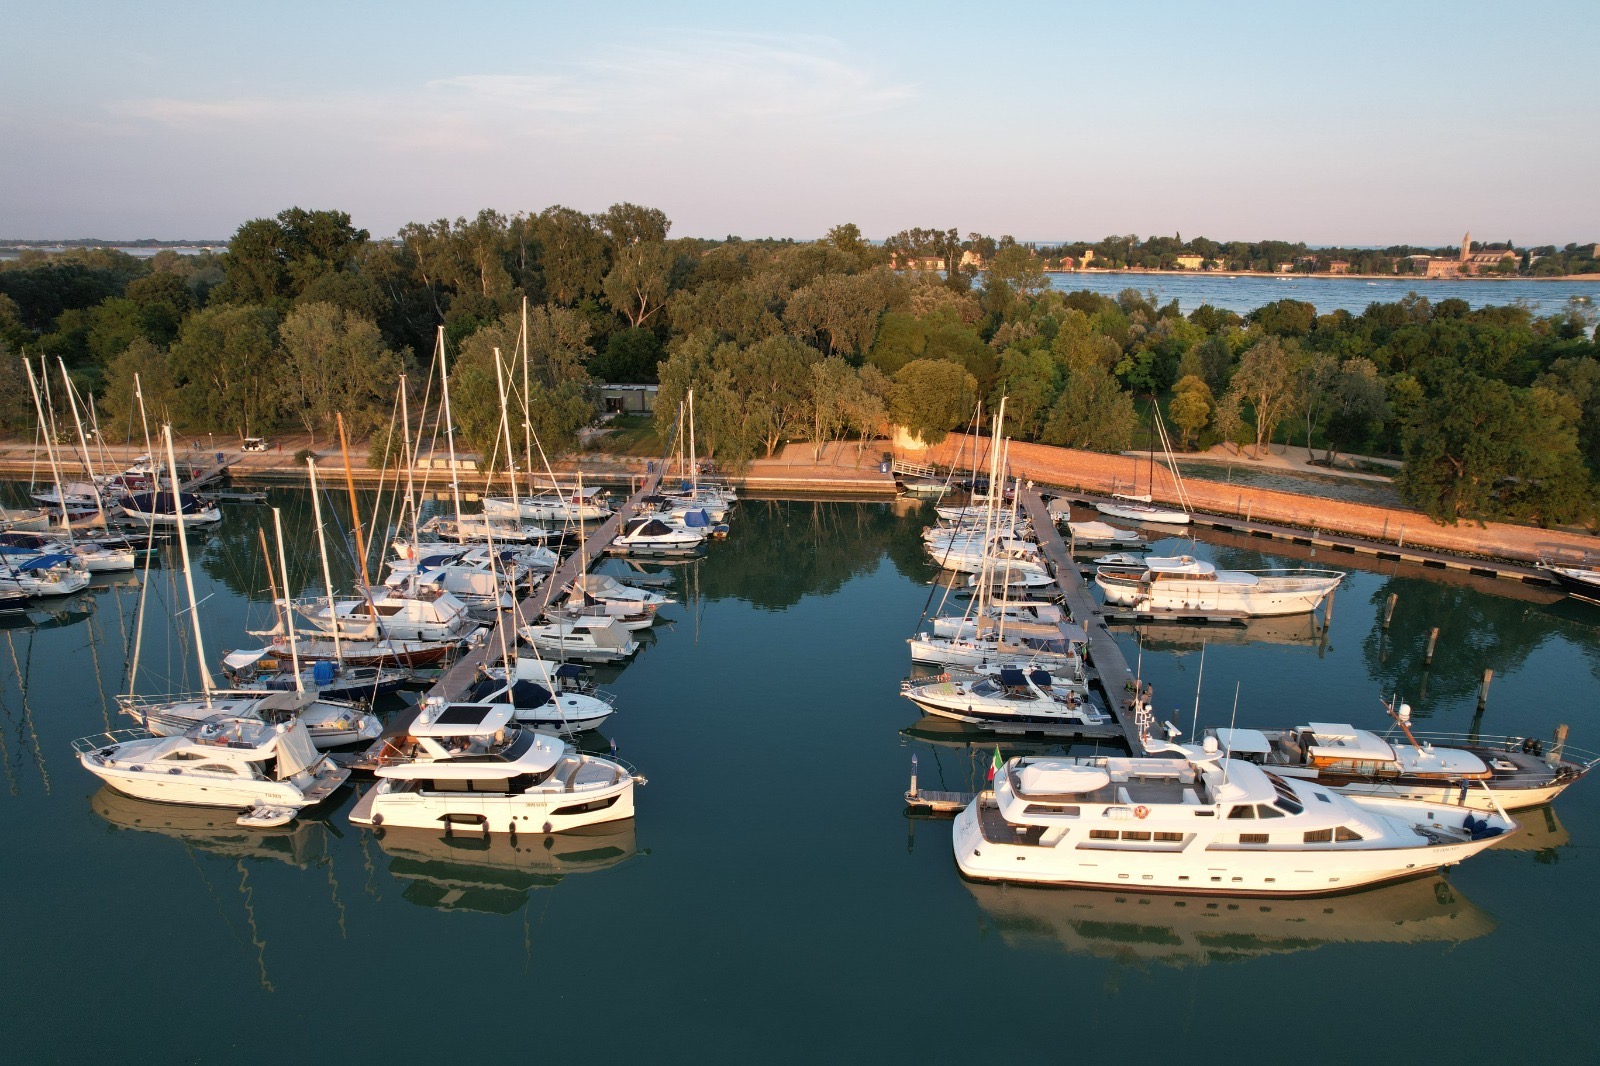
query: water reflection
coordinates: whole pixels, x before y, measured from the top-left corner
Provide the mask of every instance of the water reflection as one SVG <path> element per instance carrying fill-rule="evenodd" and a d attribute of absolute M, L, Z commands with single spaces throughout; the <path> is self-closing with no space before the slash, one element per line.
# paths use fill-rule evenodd
<path fill-rule="evenodd" d="M 332 823 L 303 817 L 281 828 L 248 828 L 237 825 L 235 810 L 158 803 L 132 798 L 105 786 L 90 797 L 90 810 L 116 830 L 129 830 L 167 837 L 204 852 L 232 859 L 268 860 L 282 862 L 303 869 L 322 864 L 328 858 L 330 837 L 338 835 Z"/>
<path fill-rule="evenodd" d="M 1112 626 L 1113 631 L 1138 634 L 1140 645 L 1148 652 L 1182 653 L 1199 651 L 1203 646 L 1268 644 L 1316 649 L 1323 653 L 1333 650 L 1326 642 L 1326 635 L 1312 614 L 1288 616 L 1251 618 L 1234 625 L 1187 625 L 1158 622 L 1142 623 L 1136 626 Z"/>
<path fill-rule="evenodd" d="M 1099 957 L 1130 965 L 1157 963 L 1178 967 L 1244 960 L 1313 950 L 1329 944 L 1374 943 L 1458 943 L 1487 935 L 1497 927 L 1495 918 L 1466 900 L 1444 878 L 1432 877 L 1350 895 L 1312 899 L 1264 899 L 1047 888 L 967 883 L 982 912 L 986 928 L 998 933 L 1010 947 L 1040 948 Z"/>
<path fill-rule="evenodd" d="M 386 829 L 378 843 L 390 858 L 390 873 L 405 884 L 403 897 L 414 904 L 439 910 L 510 914 L 524 907 L 532 890 L 551 887 L 570 875 L 609 869 L 626 861 L 638 853 L 634 822 L 630 819 L 557 834 L 516 836 L 468 834 L 441 835 L 431 830 Z"/>

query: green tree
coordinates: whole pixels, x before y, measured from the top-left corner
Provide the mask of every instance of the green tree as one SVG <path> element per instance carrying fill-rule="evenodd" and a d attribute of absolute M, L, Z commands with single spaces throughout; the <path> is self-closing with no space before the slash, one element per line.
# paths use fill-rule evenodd
<path fill-rule="evenodd" d="M 1119 453 L 1131 446 L 1137 419 L 1132 396 L 1120 388 L 1114 376 L 1106 369 L 1097 365 L 1089 365 L 1071 371 L 1045 425 L 1041 438 L 1043 444 Z"/>
<path fill-rule="evenodd" d="M 280 418 L 282 397 L 275 332 L 277 317 L 269 308 L 257 305 L 214 305 L 187 317 L 168 355 L 174 387 L 173 413 L 181 426 L 226 429 L 242 437 L 271 429 Z"/>
<path fill-rule="evenodd" d="M 1238 369 L 1233 377 L 1230 389 L 1251 406 L 1255 418 L 1256 438 L 1254 457 L 1259 459 L 1264 456 L 1277 427 L 1293 408 L 1296 397 L 1292 354 L 1283 347 L 1276 336 L 1268 335 L 1257 342 L 1242 355 Z"/>
<path fill-rule="evenodd" d="M 283 348 L 285 404 L 312 436 L 332 429 L 336 413 L 341 414 L 357 436 L 376 428 L 391 410 L 393 385 L 404 367 L 400 356 L 386 348 L 376 323 L 328 303 L 312 303 L 296 306 L 279 326 L 279 338 Z"/>
<path fill-rule="evenodd" d="M 100 428 L 109 439 L 131 441 L 142 445 L 146 426 L 141 419 L 139 399 L 142 395 L 145 416 L 153 433 L 162 423 L 175 423 L 176 395 L 168 355 L 147 339 L 139 337 L 107 364 L 103 394 L 99 400 Z"/>
<path fill-rule="evenodd" d="M 640 328 L 629 328 L 612 333 L 608 338 L 605 351 L 591 362 L 590 369 L 592 375 L 601 381 L 617 383 L 652 384 L 658 381 L 658 365 L 664 354 L 659 340 L 652 330 Z"/>
<path fill-rule="evenodd" d="M 893 376 L 894 385 L 889 400 L 889 414 L 894 423 L 927 445 L 939 444 L 949 431 L 964 423 L 975 405 L 978 393 L 978 382 L 961 364 L 942 359 L 918 359 L 905 364 Z"/>
<path fill-rule="evenodd" d="M 1187 448 L 1191 440 L 1198 436 L 1210 419 L 1214 400 L 1210 389 L 1202 378 L 1192 375 L 1183 378 L 1177 383 L 1174 396 L 1169 406 L 1169 414 L 1174 424 L 1180 431 L 1180 447 Z"/>

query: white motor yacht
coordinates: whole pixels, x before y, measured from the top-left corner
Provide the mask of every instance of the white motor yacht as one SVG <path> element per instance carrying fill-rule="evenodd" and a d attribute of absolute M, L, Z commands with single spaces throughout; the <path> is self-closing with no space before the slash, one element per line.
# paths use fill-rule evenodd
<path fill-rule="evenodd" d="M 602 616 L 584 616 L 576 618 L 522 625 L 518 631 L 520 636 L 539 651 L 542 656 L 561 661 L 578 661 L 596 663 L 620 662 L 638 651 L 638 644 L 617 620 Z"/>
<path fill-rule="evenodd" d="M 380 827 L 443 828 L 472 825 L 486 833 L 554 833 L 602 822 L 626 819 L 634 815 L 633 791 L 637 778 L 628 768 L 612 760 L 584 754 L 558 738 L 515 725 L 515 707 L 506 703 L 447 704 L 430 699 L 417 713 L 404 735 L 392 739 L 393 755 L 373 768 L 379 780 L 357 803 L 349 816 L 353 824 Z"/>
<path fill-rule="evenodd" d="M 1378 795 L 1480 810 L 1519 810 L 1548 804 L 1596 765 L 1596 759 L 1560 745 L 1546 752 L 1542 742 L 1519 738 L 1419 737 L 1409 732 L 1409 706 L 1401 705 L 1397 718 L 1406 725 L 1407 742 L 1392 742 L 1375 733 L 1346 724 L 1312 723 L 1291 729 L 1213 729 L 1207 733 L 1235 759 L 1252 762 L 1284 777 L 1303 778 L 1349 795 Z"/>
<path fill-rule="evenodd" d="M 599 728 L 614 712 L 614 697 L 581 681 L 582 667 L 571 664 L 552 664 L 533 656 L 517 655 L 509 683 L 505 667 L 489 668 L 467 694 L 472 703 L 510 702 L 516 709 L 513 719 L 521 725 L 540 731 L 568 735 Z"/>
<path fill-rule="evenodd" d="M 1186 555 L 1174 557 L 1148 557 L 1136 566 L 1101 566 L 1096 568 L 1095 583 L 1103 590 L 1107 603 L 1156 612 L 1181 610 L 1235 612 L 1251 616 L 1272 616 L 1308 613 L 1316 609 L 1338 586 L 1346 575 L 1341 571 L 1305 568 L 1254 571 L 1218 570 L 1211 564 Z"/>
<path fill-rule="evenodd" d="M 389 638 L 395 640 L 440 641 L 459 639 L 479 628 L 480 622 L 471 617 L 465 604 L 455 596 L 428 584 L 414 582 L 408 591 L 381 587 L 370 590 L 370 597 L 338 600 L 331 605 L 323 598 L 296 601 L 292 606 L 313 625 L 324 632 L 357 639 Z"/>
<path fill-rule="evenodd" d="M 623 554 L 691 554 L 700 550 L 709 536 L 706 532 L 675 527 L 659 516 L 645 515 L 629 519 L 609 546 L 611 551 Z"/>
<path fill-rule="evenodd" d="M 999 669 L 994 677 L 986 674 L 954 675 L 949 673 L 902 681 L 901 694 L 929 714 L 977 725 L 1007 724 L 1064 727 L 1101 727 L 1112 723 L 1109 717 L 1094 706 L 1080 685 L 1055 686 L 1055 677 L 1046 669 L 1009 666 Z"/>
<path fill-rule="evenodd" d="M 171 490 L 163 490 L 131 494 L 124 498 L 121 505 L 125 515 L 134 521 L 148 525 L 163 526 L 177 525 L 178 517 Z M 214 524 L 221 521 L 222 515 L 217 505 L 196 494 L 184 492 L 178 494 L 182 509 L 182 523 L 189 527 Z"/>
<path fill-rule="evenodd" d="M 673 599 L 658 592 L 638 588 L 622 583 L 607 575 L 588 572 L 579 575 L 568 587 L 569 595 L 580 596 L 597 602 L 644 608 L 656 608 L 677 602 Z"/>
<path fill-rule="evenodd" d="M 350 775 L 317 752 L 303 726 L 293 722 L 272 725 L 257 719 L 220 715 L 195 724 L 188 731 L 174 736 L 159 736 L 140 730 L 122 730 L 73 741 L 83 767 L 117 790 L 137 798 L 173 803 L 241 809 L 265 807 L 299 810 L 328 798 Z"/>
<path fill-rule="evenodd" d="M 1099 521 L 1068 521 L 1067 526 L 1074 549 L 1136 548 L 1145 545 L 1145 536 L 1135 531 L 1121 529 Z"/>
<path fill-rule="evenodd" d="M 979 794 L 956 819 L 952 839 L 957 865 L 968 878 L 1090 887 L 1271 896 L 1330 894 L 1416 876 L 1459 862 L 1487 848 L 1517 824 L 1499 811 L 1485 816 L 1437 804 L 1344 795 L 1311 782 L 1285 778 L 1254 764 L 1223 758 L 1220 750 L 1195 753 L 1172 746 L 1183 758 L 1127 758 L 1018 757 L 996 770 L 993 791 Z"/>
<path fill-rule="evenodd" d="M 517 516 L 504 516 L 489 514 L 474 514 L 449 518 L 438 516 L 430 519 L 419 528 L 419 533 L 457 542 L 480 544 L 492 542 L 498 545 L 538 545 L 560 537 L 560 531 L 525 523 Z"/>

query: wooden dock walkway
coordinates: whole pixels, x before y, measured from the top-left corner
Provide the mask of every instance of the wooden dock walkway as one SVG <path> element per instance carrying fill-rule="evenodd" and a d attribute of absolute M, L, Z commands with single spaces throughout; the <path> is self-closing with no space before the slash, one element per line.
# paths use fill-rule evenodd
<path fill-rule="evenodd" d="M 1138 729 L 1131 704 L 1134 676 L 1119 646 L 1104 625 L 1098 619 L 1098 609 L 1037 489 L 1030 483 L 1019 492 L 1019 499 L 1034 528 L 1042 552 L 1049 562 L 1072 618 L 1082 627 L 1087 637 L 1087 664 L 1090 683 L 1098 686 L 1132 753 L 1140 754 Z"/>
<path fill-rule="evenodd" d="M 536 621 L 553 599 L 574 580 L 589 569 L 601 556 L 643 498 L 656 493 L 661 477 L 659 465 L 603 524 L 586 534 L 581 547 L 561 562 L 543 583 L 514 608 L 498 612 L 497 624 L 487 631 L 487 639 L 478 642 L 428 689 L 425 698 L 457 699 L 470 688 L 477 678 L 479 669 L 493 656 L 497 656 L 502 648 L 514 649 L 518 640 L 517 631 L 523 625 Z"/>

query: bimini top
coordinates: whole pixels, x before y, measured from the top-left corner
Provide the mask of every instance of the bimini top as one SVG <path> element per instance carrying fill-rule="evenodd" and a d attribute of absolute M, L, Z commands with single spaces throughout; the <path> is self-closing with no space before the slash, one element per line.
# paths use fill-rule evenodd
<path fill-rule="evenodd" d="M 1309 730 L 1314 736 L 1315 742 L 1307 747 L 1307 757 L 1341 760 L 1395 762 L 1396 755 L 1393 747 L 1370 731 L 1360 730 L 1348 724 L 1313 723 L 1301 728 L 1301 732 Z"/>
<path fill-rule="evenodd" d="M 1253 729 L 1232 729 L 1218 728 L 1213 731 L 1218 743 L 1224 750 L 1233 754 L 1250 754 L 1265 755 L 1271 752 L 1270 744 L 1263 732 Z"/>
<path fill-rule="evenodd" d="M 1079 795 L 1094 792 L 1110 784 L 1110 777 L 1106 770 L 1096 767 L 1088 767 L 1062 762 L 1040 760 L 1023 766 L 1016 774 L 1021 792 L 1031 795 Z"/>

